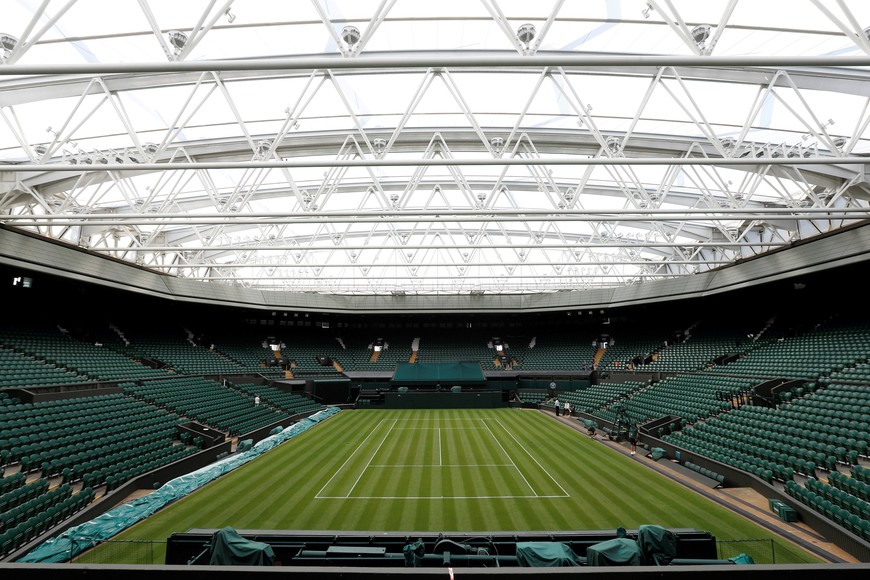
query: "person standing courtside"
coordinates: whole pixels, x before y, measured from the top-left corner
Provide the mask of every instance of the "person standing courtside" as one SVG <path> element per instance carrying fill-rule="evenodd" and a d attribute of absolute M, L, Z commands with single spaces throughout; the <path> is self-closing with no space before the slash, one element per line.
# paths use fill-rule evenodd
<path fill-rule="evenodd" d="M 638 428 L 637 423 L 632 423 L 629 428 L 628 433 L 628 440 L 631 448 L 630 455 L 635 455 L 637 446 L 638 438 Z"/>
<path fill-rule="evenodd" d="M 557 397 L 554 401 L 554 405 L 556 417 L 560 415 L 560 404 L 558 399 Z"/>

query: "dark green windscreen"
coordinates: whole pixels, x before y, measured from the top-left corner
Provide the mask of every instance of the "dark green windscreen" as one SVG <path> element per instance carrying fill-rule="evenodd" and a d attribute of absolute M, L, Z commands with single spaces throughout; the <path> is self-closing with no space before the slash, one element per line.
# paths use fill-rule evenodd
<path fill-rule="evenodd" d="M 478 361 L 462 361 L 449 363 L 399 363 L 393 377 L 393 383 L 413 383 L 419 385 L 429 385 L 440 384 L 445 388 L 455 385 L 485 384 L 485 377 Z"/>

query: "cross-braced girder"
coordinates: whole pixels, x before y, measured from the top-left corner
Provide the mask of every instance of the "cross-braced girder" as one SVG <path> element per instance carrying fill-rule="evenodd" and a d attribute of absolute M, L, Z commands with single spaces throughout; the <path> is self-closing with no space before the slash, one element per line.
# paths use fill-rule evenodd
<path fill-rule="evenodd" d="M 799 1 L 786 20 L 746 0 L 703 5 L 687 1 L 609 2 L 607 10 L 557 0 L 514 13 L 497 0 L 432 9 L 423 3 L 395 0 L 367 3 L 311 1 L 261 14 L 261 3 L 238 0 L 179 3 L 159 0 L 117 0 L 103 17 L 118 24 L 108 35 L 89 28 L 88 2 L 49 0 L 12 9 L 0 32 L 0 221 L 175 276 L 253 288 L 332 293 L 387 293 L 542 292 L 619 286 L 704 272 L 866 219 L 870 194 L 864 172 L 870 116 L 868 9 L 859 2 Z"/>

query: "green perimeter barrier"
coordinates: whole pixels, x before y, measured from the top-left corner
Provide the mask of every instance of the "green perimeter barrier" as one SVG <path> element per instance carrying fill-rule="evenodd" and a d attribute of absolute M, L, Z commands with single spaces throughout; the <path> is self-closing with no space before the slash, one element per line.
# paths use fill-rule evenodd
<path fill-rule="evenodd" d="M 69 561 L 76 556 L 121 532 L 173 502 L 187 495 L 206 484 L 252 460 L 282 443 L 306 431 L 321 421 L 340 411 L 337 407 L 330 407 L 260 441 L 246 452 L 233 455 L 198 470 L 171 480 L 153 492 L 110 510 L 89 521 L 66 530 L 61 535 L 47 540 L 16 561 L 18 562 L 41 563 L 59 563 Z"/>

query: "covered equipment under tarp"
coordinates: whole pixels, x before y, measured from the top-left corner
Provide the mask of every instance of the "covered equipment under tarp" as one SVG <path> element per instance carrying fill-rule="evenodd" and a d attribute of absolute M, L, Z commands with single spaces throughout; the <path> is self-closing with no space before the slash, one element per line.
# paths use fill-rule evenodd
<path fill-rule="evenodd" d="M 524 567 L 552 567 L 579 566 L 583 565 L 583 559 L 577 556 L 567 544 L 556 542 L 517 542 L 516 547 L 516 554 L 518 565 Z"/>
<path fill-rule="evenodd" d="M 638 566 L 642 565 L 642 555 L 641 550 L 637 542 L 631 539 L 618 537 L 610 540 L 603 541 L 588 547 L 586 553 L 586 562 L 588 566 Z"/>
<path fill-rule="evenodd" d="M 226 527 L 214 532 L 211 544 L 209 565 L 250 565 L 267 566 L 271 565 L 274 559 L 274 552 L 270 544 L 247 539 L 243 537 L 232 527 Z"/>
<path fill-rule="evenodd" d="M 657 525 L 642 525 L 638 528 L 637 541 L 641 551 L 644 565 L 669 565 L 676 556 L 677 552 L 677 536 L 669 530 Z"/>

